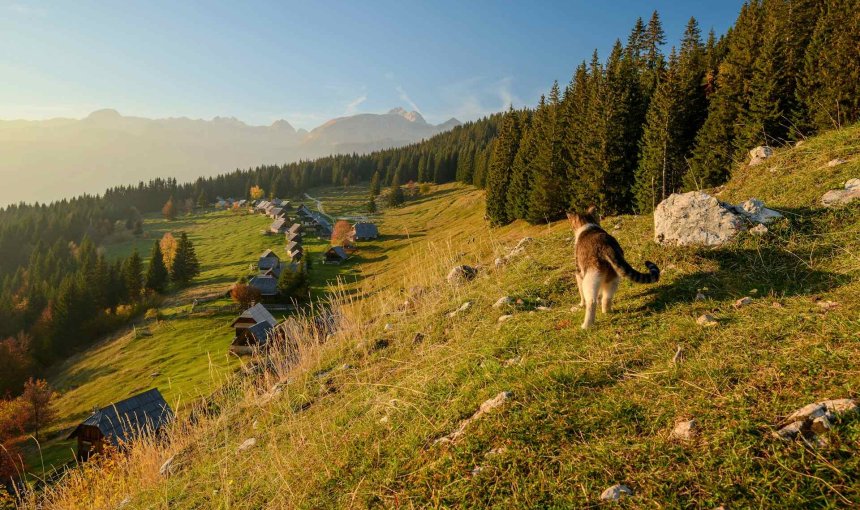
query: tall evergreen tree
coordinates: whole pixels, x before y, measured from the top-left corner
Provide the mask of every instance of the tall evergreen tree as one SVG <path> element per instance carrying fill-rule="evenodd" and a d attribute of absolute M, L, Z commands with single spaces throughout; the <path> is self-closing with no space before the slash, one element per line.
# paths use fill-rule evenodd
<path fill-rule="evenodd" d="M 381 191 L 380 174 L 378 170 L 373 173 L 371 180 L 370 189 L 370 195 L 373 197 L 379 196 Z"/>
<path fill-rule="evenodd" d="M 511 106 L 502 121 L 502 125 L 495 145 L 487 177 L 487 187 L 486 204 L 487 216 L 493 225 L 502 225 L 511 221 L 507 213 L 507 206 L 506 202 L 511 173 L 511 168 L 519 147 L 521 137 L 519 115 Z"/>
<path fill-rule="evenodd" d="M 171 270 L 171 279 L 179 286 L 186 286 L 192 279 L 200 274 L 200 266 L 193 244 L 185 232 L 183 232 L 178 243 Z"/>
<path fill-rule="evenodd" d="M 123 277 L 129 298 L 133 301 L 137 301 L 141 296 L 143 285 L 143 265 L 142 260 L 135 248 L 131 256 L 125 260 L 123 271 Z"/>
<path fill-rule="evenodd" d="M 159 241 L 155 241 L 145 279 L 145 288 L 153 292 L 162 293 L 166 289 L 169 277 L 169 273 L 165 264 Z"/>
<path fill-rule="evenodd" d="M 530 164 L 528 173 L 532 180 L 526 217 L 531 223 L 555 220 L 563 216 L 566 206 L 566 167 L 562 156 L 563 144 L 563 135 L 566 130 L 565 122 L 566 118 L 561 111 L 560 89 L 557 82 L 551 87 L 548 103 L 542 100 L 535 115 L 532 127 L 537 150 Z"/>
<path fill-rule="evenodd" d="M 546 107 L 544 98 L 542 95 L 536 112 L 532 115 L 523 114 L 522 135 L 516 155 L 511 166 L 509 183 L 505 201 L 508 220 L 527 219 L 531 195 L 532 181 L 531 171 L 538 151 L 538 129 L 532 123 L 538 121 L 538 116 L 542 114 Z"/>

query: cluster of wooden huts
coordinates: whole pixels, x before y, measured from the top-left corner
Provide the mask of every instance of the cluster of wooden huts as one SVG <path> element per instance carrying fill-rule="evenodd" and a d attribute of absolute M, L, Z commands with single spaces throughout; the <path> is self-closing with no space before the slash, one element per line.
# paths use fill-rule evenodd
<path fill-rule="evenodd" d="M 235 199 L 231 197 L 223 198 L 218 196 L 213 204 L 216 208 L 223 209 L 227 209 L 235 207 L 243 208 L 247 206 L 249 203 L 247 199 Z"/>

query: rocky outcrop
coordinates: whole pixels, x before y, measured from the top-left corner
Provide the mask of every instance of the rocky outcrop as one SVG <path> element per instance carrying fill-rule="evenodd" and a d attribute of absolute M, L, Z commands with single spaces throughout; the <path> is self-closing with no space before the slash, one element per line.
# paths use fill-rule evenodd
<path fill-rule="evenodd" d="M 624 497 L 632 496 L 634 494 L 632 489 L 627 486 L 623 484 L 616 484 L 604 490 L 601 494 L 600 499 L 606 501 L 616 501 Z"/>
<path fill-rule="evenodd" d="M 848 204 L 859 198 L 860 198 L 860 178 L 855 178 L 847 181 L 842 189 L 831 190 L 825 193 L 821 199 L 821 204 L 826 207 L 830 208 L 843 206 Z"/>
<path fill-rule="evenodd" d="M 501 406 L 513 396 L 513 393 L 509 391 L 502 391 L 494 397 L 483 402 L 474 414 L 465 420 L 461 421 L 457 429 L 449 434 L 436 440 L 434 444 L 443 443 L 453 443 L 464 434 L 467 427 L 473 422 L 479 419 L 490 412 Z"/>
<path fill-rule="evenodd" d="M 835 420 L 856 414 L 860 408 L 854 399 L 835 399 L 809 404 L 793 412 L 779 427 L 774 433 L 775 437 L 785 440 L 789 440 L 801 437 L 810 438 L 825 432 L 831 428 Z"/>
<path fill-rule="evenodd" d="M 765 224 L 783 216 L 779 213 L 765 207 L 762 201 L 753 198 L 739 205 L 732 205 L 721 202 L 711 195 L 697 191 L 679 194 L 673 194 L 659 204 L 654 213 L 655 239 L 659 244 L 687 246 L 691 245 L 718 246 L 731 240 L 739 233 L 748 229 L 750 225 Z"/>
<path fill-rule="evenodd" d="M 771 147 L 767 146 L 759 146 L 749 151 L 750 161 L 748 166 L 754 166 L 759 164 L 769 158 L 773 155 L 773 151 Z"/>

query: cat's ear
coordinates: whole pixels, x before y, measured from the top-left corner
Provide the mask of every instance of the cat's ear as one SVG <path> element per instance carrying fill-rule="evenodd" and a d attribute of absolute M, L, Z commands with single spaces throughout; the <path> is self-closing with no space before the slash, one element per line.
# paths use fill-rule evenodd
<path fill-rule="evenodd" d="M 575 218 L 575 214 L 567 210 L 566 215 L 569 220 L 573 220 Z"/>

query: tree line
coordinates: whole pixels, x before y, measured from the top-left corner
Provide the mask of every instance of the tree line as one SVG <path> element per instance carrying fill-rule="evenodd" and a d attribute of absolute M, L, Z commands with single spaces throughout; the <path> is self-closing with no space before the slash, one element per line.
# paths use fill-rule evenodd
<path fill-rule="evenodd" d="M 690 18 L 679 45 L 664 55 L 665 34 L 657 11 L 645 23 L 640 17 L 623 44 L 619 38 L 604 62 L 595 51 L 590 61 L 579 64 L 563 91 L 556 82 L 534 109 L 510 110 L 504 116 L 492 151 L 487 178 L 487 215 L 494 225 L 521 219 L 534 223 L 559 219 L 566 209 L 582 209 L 594 203 L 605 213 L 649 212 L 671 193 L 712 187 L 726 182 L 731 170 L 754 146 L 788 144 L 823 130 L 839 128 L 860 118 L 860 3 L 849 0 L 756 0 L 744 4 L 732 28 L 719 39 L 712 30 L 703 41 L 697 20 Z"/>

